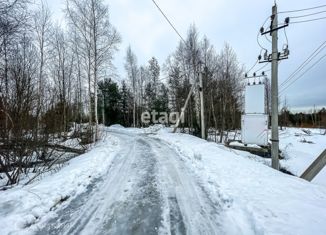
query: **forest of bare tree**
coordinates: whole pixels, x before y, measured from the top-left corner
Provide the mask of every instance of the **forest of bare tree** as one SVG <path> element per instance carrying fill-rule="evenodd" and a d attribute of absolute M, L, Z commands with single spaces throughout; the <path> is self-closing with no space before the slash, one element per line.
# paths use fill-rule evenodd
<path fill-rule="evenodd" d="M 242 81 L 244 69 L 238 60 L 236 53 L 229 44 L 219 45 L 219 49 L 212 45 L 206 36 L 201 36 L 195 25 L 190 25 L 185 42 L 181 40 L 176 48 L 161 65 L 156 57 L 148 58 L 148 64 L 138 64 L 137 56 L 130 46 L 126 49 L 119 46 L 122 39 L 119 33 L 119 26 L 111 24 L 109 8 L 102 0 L 66 0 L 64 12 L 65 20 L 63 26 L 53 20 L 51 11 L 43 1 L 34 3 L 28 0 L 0 0 L 0 145 L 0 169 L 1 177 L 6 177 L 9 185 L 17 183 L 21 175 L 30 171 L 43 172 L 60 161 L 60 152 L 78 152 L 87 148 L 88 144 L 96 142 L 100 137 L 99 124 L 109 125 L 120 124 L 127 126 L 142 127 L 147 126 L 141 120 L 142 113 L 151 111 L 171 113 L 180 112 L 191 88 L 201 72 L 203 77 L 206 135 L 213 129 L 216 141 L 222 142 L 225 132 L 240 128 L 240 122 L 244 85 Z M 180 126 L 181 130 L 196 135 L 200 133 L 200 115 L 199 88 L 195 86 L 185 113 L 185 122 Z M 125 51 L 124 71 L 120 74 L 113 66 L 113 59 L 118 49 Z M 64 142 L 70 139 L 77 141 L 75 148 L 65 147 Z"/>
<path fill-rule="evenodd" d="M 121 39 L 117 31 L 110 21 L 108 7 L 103 1 L 93 0 L 67 0 L 65 11 L 66 20 L 65 25 L 60 25 L 51 19 L 52 14 L 46 4 L 41 1 L 35 3 L 28 0 L 0 0 L 0 128 L 0 171 L 7 179 L 9 184 L 17 183 L 21 174 L 33 171 L 43 170 L 58 160 L 58 152 L 62 151 L 81 152 L 77 149 L 59 145 L 58 141 L 64 142 L 68 139 L 74 139 L 78 141 L 77 146 L 84 148 L 90 143 L 94 142 L 99 138 L 98 123 L 97 100 L 98 82 L 112 72 L 112 60 Z"/>

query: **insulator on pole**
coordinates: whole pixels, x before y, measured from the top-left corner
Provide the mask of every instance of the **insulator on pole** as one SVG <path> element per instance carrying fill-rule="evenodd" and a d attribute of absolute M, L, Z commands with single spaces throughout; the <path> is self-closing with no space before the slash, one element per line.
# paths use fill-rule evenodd
<path fill-rule="evenodd" d="M 287 17 L 285 19 L 285 24 L 287 24 L 288 25 L 290 21 L 290 19 L 291 18 Z"/>

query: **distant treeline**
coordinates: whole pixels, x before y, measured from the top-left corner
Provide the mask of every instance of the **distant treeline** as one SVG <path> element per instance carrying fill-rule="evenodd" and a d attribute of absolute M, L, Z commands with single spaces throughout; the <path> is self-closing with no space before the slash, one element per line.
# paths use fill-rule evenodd
<path fill-rule="evenodd" d="M 303 127 L 326 128 L 326 109 L 324 108 L 323 108 L 318 111 L 316 111 L 312 113 L 302 113 L 304 112 L 296 113 L 292 113 L 288 110 L 287 109 L 283 109 L 280 114 L 279 119 L 280 126 L 284 126 Z"/>

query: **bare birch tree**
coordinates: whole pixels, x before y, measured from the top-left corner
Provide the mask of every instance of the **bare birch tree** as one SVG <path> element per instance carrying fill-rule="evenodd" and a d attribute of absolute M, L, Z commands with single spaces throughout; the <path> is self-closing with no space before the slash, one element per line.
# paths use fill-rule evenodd
<path fill-rule="evenodd" d="M 66 0 L 66 9 L 67 15 L 71 23 L 72 27 L 75 27 L 77 32 L 80 33 L 82 54 L 86 65 L 86 72 L 88 80 L 90 114 L 89 112 L 90 125 L 92 125 L 92 110 L 94 110 L 95 126 L 95 132 L 93 136 L 93 142 L 98 138 L 98 119 L 97 102 L 98 82 L 103 76 L 105 72 L 109 72 L 113 67 L 112 62 L 114 52 L 117 50 L 117 46 L 120 41 L 120 36 L 112 25 L 109 19 L 109 9 L 107 5 L 105 5 L 103 0 Z M 92 100 L 94 100 L 94 105 L 93 107 Z"/>
<path fill-rule="evenodd" d="M 51 30 L 51 14 L 49 8 L 45 5 L 43 1 L 41 1 L 41 5 L 35 12 L 33 16 L 33 25 L 35 33 L 36 40 L 38 52 L 39 64 L 38 82 L 37 86 L 38 92 L 38 98 L 36 111 L 37 121 L 37 132 L 39 131 L 40 119 L 42 114 L 44 110 L 42 108 L 44 102 L 44 98 L 45 74 L 45 66 L 48 59 L 49 54 L 47 50 L 48 50 L 50 38 Z"/>
<path fill-rule="evenodd" d="M 137 89 L 137 84 L 139 73 L 136 56 L 132 51 L 130 45 L 127 49 L 126 56 L 125 69 L 127 73 L 128 78 L 131 84 L 133 96 L 133 127 L 137 126 L 136 125 L 136 113 Z"/>

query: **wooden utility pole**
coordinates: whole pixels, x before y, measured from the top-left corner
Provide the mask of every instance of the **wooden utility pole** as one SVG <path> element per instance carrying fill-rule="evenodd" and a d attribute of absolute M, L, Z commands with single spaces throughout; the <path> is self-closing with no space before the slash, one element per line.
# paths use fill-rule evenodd
<path fill-rule="evenodd" d="M 199 85 L 200 99 L 201 111 L 201 137 L 204 139 L 206 139 L 205 125 L 204 106 L 203 88 L 202 75 L 201 67 L 200 65 L 199 80 Z M 187 98 L 183 107 L 181 110 L 181 113 L 179 118 L 173 130 L 173 133 L 175 133 L 180 124 L 181 120 L 183 120 L 184 116 L 184 113 L 187 107 L 188 103 L 195 88 L 198 84 L 198 79 L 196 76 L 195 81 L 190 90 L 188 94 Z"/>
<path fill-rule="evenodd" d="M 202 70 L 200 65 L 199 80 L 199 90 L 200 94 L 201 114 L 201 135 L 202 139 L 206 139 L 205 127 L 205 123 L 204 108 L 204 102 L 203 91 L 203 87 Z"/>
<path fill-rule="evenodd" d="M 173 128 L 173 133 L 175 133 L 180 124 L 181 120 L 183 120 L 184 116 L 184 113 L 186 109 L 192 93 L 193 93 L 193 91 L 197 83 L 197 81 L 195 81 L 195 82 L 192 86 L 188 94 L 187 98 L 183 107 L 182 107 L 180 116 L 175 125 L 174 130 Z"/>
<path fill-rule="evenodd" d="M 271 84 L 272 100 L 272 116 L 271 120 L 272 124 L 272 139 L 271 137 L 272 144 L 271 148 L 272 156 L 272 167 L 277 170 L 279 170 L 279 143 L 278 120 L 278 30 L 274 30 L 278 28 L 278 24 L 277 5 L 275 4 L 272 9 L 272 33 L 271 31 L 272 37 L 272 72 L 271 70 L 272 76 Z"/>

